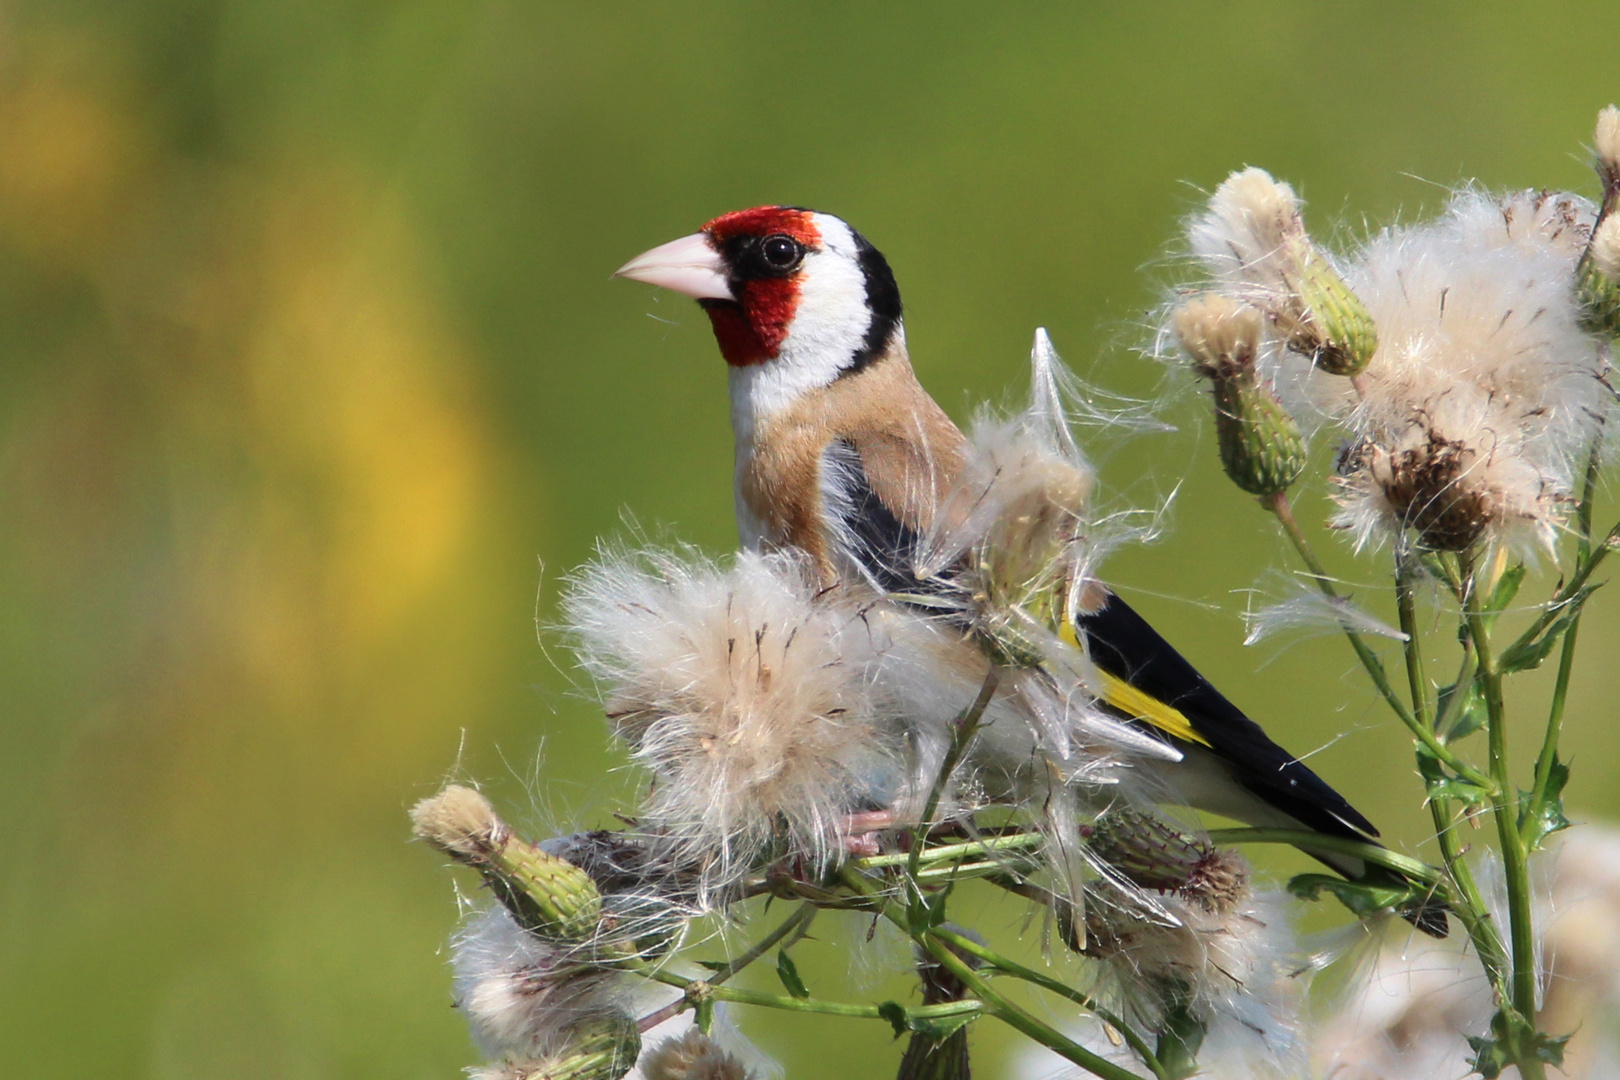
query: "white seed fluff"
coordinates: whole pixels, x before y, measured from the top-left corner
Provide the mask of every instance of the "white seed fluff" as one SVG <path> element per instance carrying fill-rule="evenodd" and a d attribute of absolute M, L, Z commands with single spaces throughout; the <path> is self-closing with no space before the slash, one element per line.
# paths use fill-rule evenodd
<path fill-rule="evenodd" d="M 752 1075 L 742 1062 L 731 1055 L 700 1030 L 693 1028 L 685 1033 L 665 1040 L 644 1055 L 638 1066 L 646 1080 L 752 1080 Z"/>
<path fill-rule="evenodd" d="M 578 640 L 581 663 L 597 682 L 615 731 L 653 778 L 641 821 L 700 871 L 710 892 L 753 865 L 768 848 L 824 865 L 837 855 L 845 816 L 888 804 L 901 750 L 874 718 L 866 682 L 861 617 L 818 589 L 802 560 L 789 555 L 742 552 L 728 566 L 694 555 L 606 553 L 577 577 L 564 609 Z"/>
<path fill-rule="evenodd" d="M 620 1015 L 618 976 L 598 971 L 581 971 L 563 951 L 526 932 L 504 909 L 498 906 L 471 915 L 452 941 L 453 993 L 456 1006 L 463 1011 L 478 1046 L 490 1057 L 536 1058 L 566 1049 L 570 1031 L 584 1021 Z"/>
<path fill-rule="evenodd" d="M 1593 210 L 1579 198 L 1527 192 L 1501 198 L 1464 190 L 1436 222 L 1384 230 L 1366 245 L 1346 274 L 1378 325 L 1380 346 L 1361 379 L 1359 398 L 1346 381 L 1318 375 L 1309 380 L 1318 404 L 1347 425 L 1356 441 L 1347 460 L 1336 524 L 1349 530 L 1360 545 L 1410 525 L 1456 547 L 1478 538 L 1527 538 L 1544 545 L 1554 541 L 1582 461 L 1613 410 L 1605 358 L 1594 338 L 1581 329 L 1573 282 L 1574 265 L 1589 233 Z"/>

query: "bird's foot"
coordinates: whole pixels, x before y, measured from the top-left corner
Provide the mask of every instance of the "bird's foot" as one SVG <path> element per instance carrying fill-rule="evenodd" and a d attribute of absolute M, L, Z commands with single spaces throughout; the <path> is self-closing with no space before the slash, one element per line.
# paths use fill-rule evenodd
<path fill-rule="evenodd" d="M 846 850 L 851 856 L 860 857 L 876 855 L 881 853 L 880 832 L 894 827 L 898 821 L 893 808 L 884 810 L 859 812 L 848 815 L 843 819 L 842 830 Z"/>

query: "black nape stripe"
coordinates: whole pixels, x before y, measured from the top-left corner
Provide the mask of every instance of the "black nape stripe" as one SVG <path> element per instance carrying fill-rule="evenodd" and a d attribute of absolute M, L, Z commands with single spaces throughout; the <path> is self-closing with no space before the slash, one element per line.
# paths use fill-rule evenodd
<path fill-rule="evenodd" d="M 892 271 L 884 257 L 858 232 L 851 229 L 857 249 L 857 258 L 865 280 L 867 306 L 871 314 L 871 319 L 861 347 L 853 356 L 851 364 L 840 372 L 841 377 L 861 371 L 882 355 L 902 315 L 902 305 L 899 290 Z"/>

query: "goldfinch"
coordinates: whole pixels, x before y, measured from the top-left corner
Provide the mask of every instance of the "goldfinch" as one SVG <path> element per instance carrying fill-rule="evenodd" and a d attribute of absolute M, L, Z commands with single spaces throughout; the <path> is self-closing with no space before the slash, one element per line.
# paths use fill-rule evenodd
<path fill-rule="evenodd" d="M 749 548 L 796 548 L 809 555 L 827 583 L 858 583 L 889 595 L 928 590 L 911 570 L 969 451 L 966 437 L 917 381 L 907 352 L 900 294 L 888 262 L 865 238 L 837 216 L 794 207 L 764 206 L 718 216 L 696 233 L 649 250 L 619 268 L 616 276 L 664 287 L 696 299 L 708 316 L 728 371 L 735 445 L 735 501 L 742 542 Z M 1099 705 L 1180 751 L 1181 761 L 1161 766 L 1177 794 L 1189 805 L 1260 827 L 1291 828 L 1365 841 L 1379 834 L 1371 822 L 1225 697 L 1115 592 L 1088 581 L 1085 602 L 1065 613 L 1067 634 L 1101 673 Z M 1377 878 L 1387 873 L 1343 854 L 1306 847 L 1306 851 L 1351 879 Z M 1445 909 L 1429 903 L 1403 913 L 1427 933 L 1445 936 Z"/>

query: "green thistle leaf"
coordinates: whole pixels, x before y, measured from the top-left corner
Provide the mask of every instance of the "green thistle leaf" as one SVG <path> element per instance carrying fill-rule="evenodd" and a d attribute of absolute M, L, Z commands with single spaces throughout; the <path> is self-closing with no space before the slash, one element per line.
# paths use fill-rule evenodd
<path fill-rule="evenodd" d="M 786 950 L 779 950 L 777 959 L 776 970 L 779 979 L 789 995 L 797 999 L 805 999 L 811 996 L 808 988 L 799 974 L 796 965 Z"/>
<path fill-rule="evenodd" d="M 1571 823 L 1564 813 L 1562 795 L 1569 778 L 1569 766 L 1555 757 L 1549 770 L 1545 793 L 1538 804 L 1526 806 L 1527 817 L 1520 826 L 1530 851 L 1539 848 L 1548 836 L 1570 827 Z"/>

